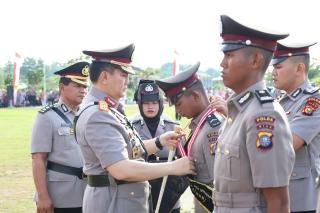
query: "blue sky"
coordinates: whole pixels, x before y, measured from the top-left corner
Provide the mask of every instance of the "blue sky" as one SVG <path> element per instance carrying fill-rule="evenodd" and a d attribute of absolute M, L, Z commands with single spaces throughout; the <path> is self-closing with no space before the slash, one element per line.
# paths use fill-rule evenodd
<path fill-rule="evenodd" d="M 316 0 L 303 1 L 293 0 L 289 1 L 271 0 L 262 1 L 252 0 L 233 1 L 223 0 L 186 0 L 182 1 L 174 0 L 59 0 L 52 1 L 45 0 L 5 0 L 0 2 L 1 11 L 0 16 L 1 35 L 0 40 L 0 65 L 13 58 L 14 52 L 18 51 L 21 55 L 44 59 L 46 63 L 57 61 L 63 62 L 80 55 L 82 50 L 89 49 L 105 49 L 124 45 L 133 42 L 137 45 L 134 60 L 135 65 L 142 67 L 157 66 L 172 60 L 174 48 L 180 53 L 180 62 L 190 64 L 200 60 L 203 67 L 213 67 L 219 69 L 219 65 L 222 55 L 220 51 L 220 33 L 219 15 L 227 14 L 248 22 L 291 33 L 292 39 L 301 42 L 320 39 L 320 29 L 317 22 L 320 18 L 318 11 L 318 4 Z M 311 48 L 312 57 L 320 59 L 320 44 Z"/>

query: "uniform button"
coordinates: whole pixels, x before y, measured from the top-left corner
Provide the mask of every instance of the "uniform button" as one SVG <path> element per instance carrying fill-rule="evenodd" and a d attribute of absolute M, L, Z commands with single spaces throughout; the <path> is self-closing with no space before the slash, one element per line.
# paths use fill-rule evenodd
<path fill-rule="evenodd" d="M 133 196 L 134 194 L 134 192 L 130 192 L 130 195 Z"/>
<path fill-rule="evenodd" d="M 229 150 L 225 150 L 225 154 L 228 155 L 229 155 L 230 151 Z"/>
<path fill-rule="evenodd" d="M 293 177 L 297 176 L 297 175 L 294 171 L 292 174 Z"/>
<path fill-rule="evenodd" d="M 219 153 L 220 152 L 220 148 L 217 148 L 216 152 Z"/>

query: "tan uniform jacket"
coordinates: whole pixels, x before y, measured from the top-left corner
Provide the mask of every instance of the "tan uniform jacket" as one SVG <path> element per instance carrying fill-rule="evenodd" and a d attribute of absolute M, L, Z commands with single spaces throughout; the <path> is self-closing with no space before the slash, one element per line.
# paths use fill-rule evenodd
<path fill-rule="evenodd" d="M 264 198 L 259 188 L 278 187 L 289 185 L 289 180 L 293 167 L 295 155 L 292 144 L 292 138 L 289 125 L 284 111 L 280 105 L 276 102 L 271 100 L 272 97 L 267 94 L 263 82 L 257 82 L 238 95 L 231 96 L 227 103 L 228 107 L 228 118 L 219 137 L 214 167 L 214 181 L 215 191 L 213 195 L 215 206 L 215 213 L 222 213 L 226 212 L 230 213 L 258 213 L 266 211 Z"/>
<path fill-rule="evenodd" d="M 92 87 L 86 97 L 79 111 L 80 116 L 77 123 L 76 128 L 77 139 L 83 154 L 85 163 L 84 168 L 84 172 L 88 175 L 98 175 L 107 174 L 105 169 L 109 166 L 122 160 L 129 159 L 144 161 L 141 157 L 145 153 L 141 145 L 137 141 L 136 135 L 132 132 L 127 124 L 123 119 L 119 120 L 109 109 L 105 111 L 99 108 L 99 105 L 93 105 L 94 101 L 103 100 L 107 94 L 94 87 Z M 119 185 L 116 184 L 114 179 L 109 174 L 109 180 L 112 186 L 104 187 L 87 187 L 84 195 L 83 208 L 83 213 L 115 213 L 148 212 L 149 207 L 148 203 L 149 189 L 149 185 L 147 181 L 130 183 Z M 134 145 L 139 151 L 139 156 L 133 156 L 133 149 Z M 114 109 L 118 108 L 115 105 Z"/>
<path fill-rule="evenodd" d="M 79 168 L 83 166 L 83 161 L 81 152 L 79 146 L 75 140 L 73 132 L 73 126 L 67 123 L 55 112 L 51 109 L 43 113 L 38 113 L 34 122 L 31 135 L 31 153 L 45 152 L 49 154 L 47 160 L 64 165 Z M 86 184 L 84 181 L 75 176 L 62 173 L 50 170 L 47 170 L 47 185 L 51 199 L 53 200 L 54 207 L 61 208 L 81 207 L 83 195 Z M 59 110 L 65 114 L 71 122 L 72 122 L 75 115 L 65 104 L 60 101 L 57 105 Z M 34 198 L 37 199 L 37 194 Z"/>

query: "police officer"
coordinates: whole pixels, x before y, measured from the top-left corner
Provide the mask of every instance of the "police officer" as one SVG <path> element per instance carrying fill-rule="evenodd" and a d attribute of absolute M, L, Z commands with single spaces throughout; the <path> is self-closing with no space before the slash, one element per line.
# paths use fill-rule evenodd
<path fill-rule="evenodd" d="M 164 106 L 163 99 L 158 86 L 153 80 L 148 80 L 140 79 L 138 87 L 136 90 L 134 99 L 137 103 L 139 108 L 140 113 L 134 116 L 131 120 L 133 125 L 137 131 L 140 137 L 144 140 L 153 138 L 162 134 L 168 131 L 174 131 L 178 124 L 171 119 L 163 113 Z M 148 156 L 148 162 L 155 163 L 164 162 L 168 162 L 169 148 L 167 147 L 163 147 L 159 147 L 160 150 Z M 150 180 L 153 208 L 155 211 L 157 203 L 160 190 L 162 182 L 162 178 L 157 178 L 159 179 Z M 174 206 L 168 206 L 168 201 L 160 207 L 160 212 L 169 212 L 173 207 L 172 213 L 180 213 L 180 202 L 173 203 Z M 166 191 L 163 196 L 171 196 Z M 169 181 L 174 177 L 170 177 Z"/>
<path fill-rule="evenodd" d="M 221 62 L 222 72 L 222 77 L 224 85 L 233 90 L 234 94 L 230 96 L 227 102 L 227 118 L 220 133 L 216 150 L 214 169 L 214 189 L 213 198 L 215 206 L 215 213 L 234 212 L 240 213 L 249 212 L 265 212 L 282 213 L 289 212 L 289 204 L 288 189 L 289 179 L 294 163 L 294 152 L 292 144 L 292 138 L 289 126 L 284 110 L 269 94 L 262 80 L 276 46 L 276 41 L 285 38 L 288 34 L 274 34 L 243 25 L 226 15 L 221 15 L 223 48 L 224 57 Z"/>
<path fill-rule="evenodd" d="M 149 194 L 149 185 L 147 180 L 153 179 L 167 175 L 176 175 L 193 174 L 194 166 L 192 161 L 187 158 L 180 159 L 169 163 L 150 164 L 145 162 L 146 155 L 157 152 L 161 146 L 175 146 L 181 136 L 173 131 L 165 133 L 154 139 L 146 140 L 142 142 L 131 124 L 126 117 L 117 110 L 120 104 L 118 100 L 124 96 L 128 83 L 128 74 L 134 73 L 131 64 L 131 58 L 134 51 L 134 45 L 132 44 L 125 47 L 110 50 L 96 51 L 83 51 L 83 53 L 93 57 L 93 60 L 90 66 L 90 79 L 93 84 L 82 105 L 78 115 L 78 119 L 76 125 L 76 134 L 77 140 L 80 145 L 85 160 L 84 171 L 87 175 L 88 183 L 84 196 L 83 208 L 84 212 L 93 212 L 98 213 L 106 212 L 113 213 L 117 212 L 121 213 L 132 212 L 148 212 L 149 208 L 148 200 Z"/>
<path fill-rule="evenodd" d="M 164 92 L 169 101 L 170 104 L 175 106 L 176 111 L 183 117 L 190 119 L 192 119 L 189 127 L 191 131 L 184 149 L 179 151 L 192 157 L 195 162 L 197 175 L 189 178 L 190 187 L 195 197 L 194 198 L 195 212 L 197 213 L 213 211 L 212 198 L 213 171 L 214 163 L 214 151 L 217 141 L 218 135 L 218 131 L 221 125 L 223 118 L 219 113 L 214 112 L 209 105 L 209 101 L 202 83 L 196 73 L 200 65 L 199 62 L 184 71 L 174 76 L 161 80 L 156 81 L 159 86 Z"/>
<path fill-rule="evenodd" d="M 60 95 L 59 102 L 53 105 L 49 105 L 40 110 L 35 119 L 33 126 L 31 138 L 32 169 L 36 192 L 35 200 L 37 207 L 37 212 L 53 212 L 57 213 L 62 212 L 82 212 L 82 201 L 84 190 L 86 185 L 82 178 L 82 170 L 83 162 L 79 145 L 76 142 L 74 137 L 73 122 L 74 117 L 80 103 L 85 95 L 85 90 L 87 86 L 87 80 L 89 73 L 89 63 L 85 62 L 79 62 L 54 73 L 60 76 L 59 87 Z"/>
<path fill-rule="evenodd" d="M 317 194 L 315 184 L 315 178 L 319 175 L 320 161 L 320 127 L 319 123 L 320 119 L 320 112 L 319 108 L 320 100 L 320 95 L 319 88 L 312 87 L 308 79 L 308 73 L 310 57 L 308 48 L 316 43 L 297 44 L 287 43 L 278 43 L 274 56 L 271 62 L 274 68 L 272 74 L 275 87 L 286 92 L 286 93 L 279 101 L 286 112 L 291 128 L 293 139 L 293 144 L 296 154 L 296 158 L 293 171 L 290 178 L 289 190 L 290 200 L 290 212 L 315 212 L 317 203 Z"/>

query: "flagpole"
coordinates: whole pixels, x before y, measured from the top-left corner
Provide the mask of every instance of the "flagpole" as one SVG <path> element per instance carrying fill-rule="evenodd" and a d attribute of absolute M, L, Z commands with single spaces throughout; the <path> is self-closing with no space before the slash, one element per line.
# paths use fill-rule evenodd
<path fill-rule="evenodd" d="M 46 87 L 46 70 L 44 60 L 43 63 L 43 102 L 40 104 L 45 105 L 46 105 L 47 96 Z"/>

